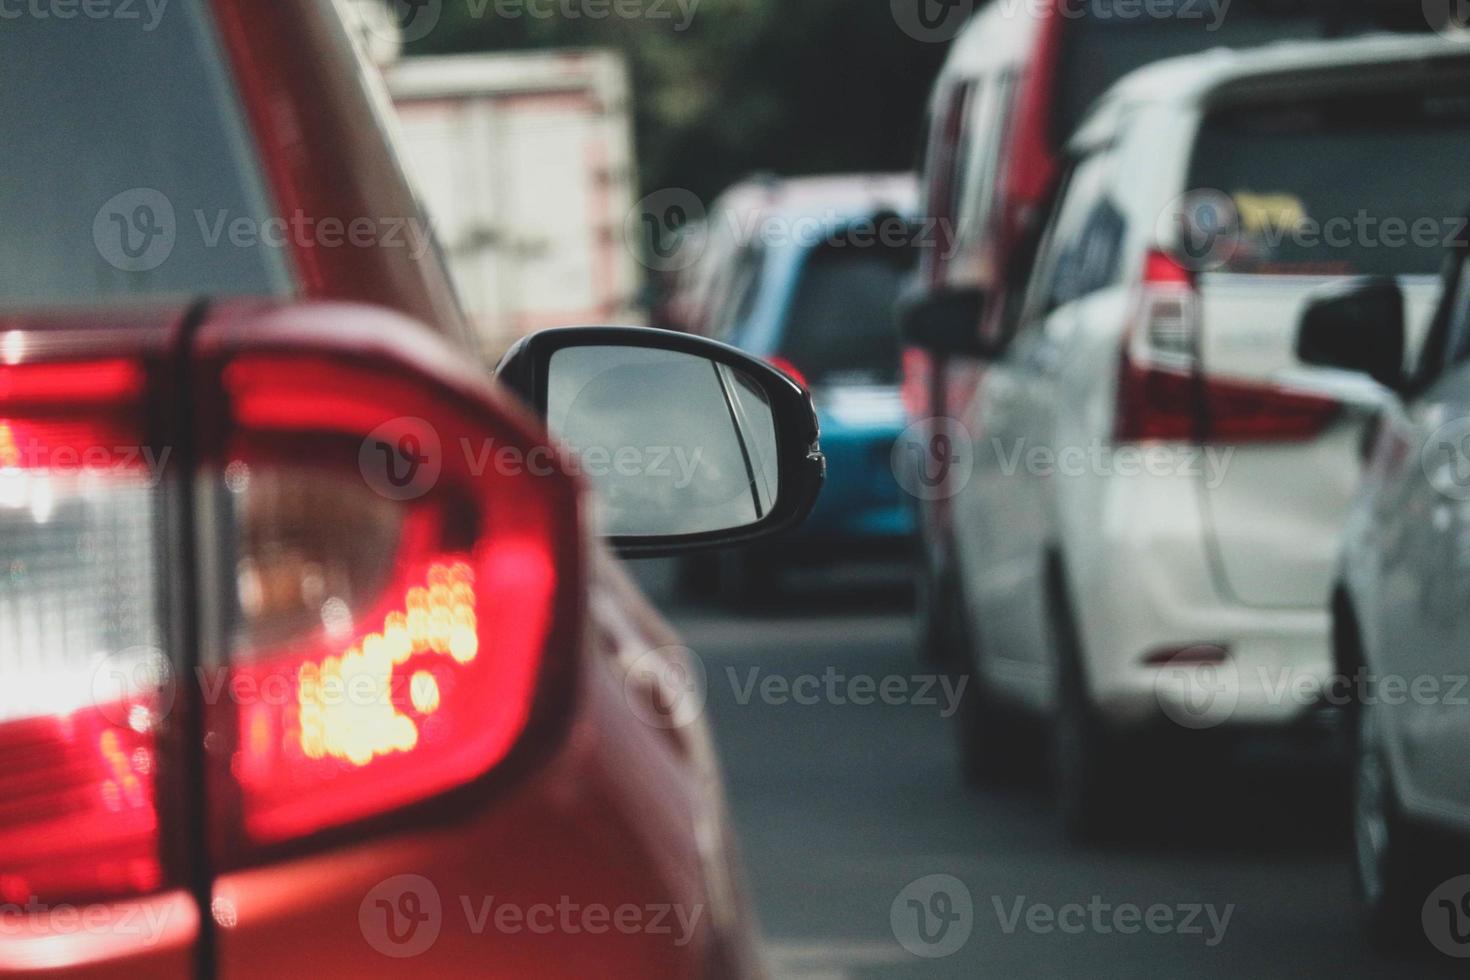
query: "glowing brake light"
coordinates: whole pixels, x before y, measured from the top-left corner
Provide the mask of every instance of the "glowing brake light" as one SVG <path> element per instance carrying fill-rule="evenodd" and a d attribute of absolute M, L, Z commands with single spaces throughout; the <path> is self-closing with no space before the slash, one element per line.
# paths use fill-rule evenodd
<path fill-rule="evenodd" d="M 187 882 L 196 806 L 206 805 L 214 873 L 258 862 L 272 849 L 426 808 L 452 793 L 460 809 L 492 781 L 520 770 L 520 758 L 555 745 L 572 689 L 582 618 L 582 543 L 578 487 L 566 474 L 498 470 L 485 447 L 556 458 L 513 410 L 499 407 L 476 373 L 435 351 L 433 337 L 391 313 L 323 306 L 221 312 L 198 330 L 186 372 L 156 336 L 138 360 L 81 357 L 65 362 L 25 362 L 24 337 L 0 344 L 0 613 L 0 904 L 73 903 L 132 898 Z M 435 462 L 433 475 L 403 492 L 395 472 L 371 474 L 385 448 Z M 198 589 L 198 647 L 176 650 L 174 623 L 186 578 Z M 68 353 L 117 343 L 118 330 L 67 332 Z M 193 562 L 168 551 L 186 532 L 192 535 Z M 432 453 L 412 442 L 426 430 L 440 441 Z"/>
<path fill-rule="evenodd" d="M 577 617 L 565 608 L 579 563 L 575 486 L 566 476 L 474 469 L 479 443 L 530 451 L 533 437 L 399 371 L 316 358 L 241 355 L 222 367 L 229 427 L 214 465 L 222 524 L 216 553 L 237 556 L 226 590 L 237 611 L 228 632 L 228 662 L 209 685 L 225 693 L 206 709 L 231 775 L 214 793 L 217 845 L 223 865 L 249 861 L 252 852 L 381 817 L 471 785 L 494 772 L 517 750 L 553 692 Z M 433 448 L 437 478 L 402 498 L 365 468 L 379 463 L 374 447 L 409 445 Z"/>
<path fill-rule="evenodd" d="M 17 905 L 128 897 L 155 891 L 167 883 L 160 784 L 169 770 L 177 744 L 166 723 L 164 631 L 158 615 L 157 484 L 162 471 L 146 465 L 162 455 L 149 445 L 142 399 L 147 373 L 143 362 L 105 359 L 0 364 L 0 564 L 8 572 L 0 582 L 0 902 Z"/>

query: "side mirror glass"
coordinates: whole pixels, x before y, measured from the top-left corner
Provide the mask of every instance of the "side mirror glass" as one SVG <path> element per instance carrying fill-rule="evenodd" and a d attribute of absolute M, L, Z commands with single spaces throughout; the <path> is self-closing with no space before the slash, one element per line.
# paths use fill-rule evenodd
<path fill-rule="evenodd" d="M 988 295 L 980 289 L 934 291 L 912 290 L 899 301 L 898 312 L 900 334 L 906 343 L 940 356 L 969 357 L 986 357 L 996 352 L 980 338 L 980 324 L 988 303 Z"/>
<path fill-rule="evenodd" d="M 1399 284 L 1391 277 L 1359 278 L 1325 291 L 1310 301 L 1301 318 L 1297 340 L 1298 357 L 1305 363 L 1363 373 L 1392 390 L 1400 390 L 1404 386 L 1405 328 L 1405 299 Z"/>
<path fill-rule="evenodd" d="M 712 340 L 672 332 L 634 328 L 595 327 L 547 330 L 521 341 L 506 357 L 496 373 L 544 416 L 548 427 L 565 448 L 569 464 L 595 487 L 601 526 L 620 554 L 643 557 L 738 543 L 772 534 L 796 524 L 810 512 L 824 477 L 825 463 L 819 451 L 816 417 L 807 394 L 787 377 L 758 360 Z"/>

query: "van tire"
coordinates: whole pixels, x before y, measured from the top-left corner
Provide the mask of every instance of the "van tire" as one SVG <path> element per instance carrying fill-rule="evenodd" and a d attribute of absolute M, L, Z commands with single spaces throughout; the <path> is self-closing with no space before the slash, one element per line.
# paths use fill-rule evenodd
<path fill-rule="evenodd" d="M 931 655 L 945 668 L 966 684 L 953 717 L 961 775 L 965 784 L 973 788 L 1016 785 L 1035 772 L 1044 757 L 1022 711 L 1004 700 L 986 681 L 980 665 L 981 644 L 972 626 L 956 575 L 948 574 L 941 580 L 938 598 L 946 620 L 940 632 L 944 646 Z"/>
<path fill-rule="evenodd" d="M 1086 845 L 1107 843 L 1118 833 L 1123 807 L 1119 740 L 1100 719 L 1088 691 L 1080 647 L 1070 605 L 1059 582 L 1054 580 L 1048 590 L 1051 626 L 1056 657 L 1054 714 L 1052 726 L 1051 765 L 1055 798 L 1064 831 L 1073 842 Z"/>

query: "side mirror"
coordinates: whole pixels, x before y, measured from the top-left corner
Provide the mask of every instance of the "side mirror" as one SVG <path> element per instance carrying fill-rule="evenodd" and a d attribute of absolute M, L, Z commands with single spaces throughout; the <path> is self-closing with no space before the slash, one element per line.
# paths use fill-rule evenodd
<path fill-rule="evenodd" d="M 545 330 L 527 337 L 509 351 L 496 370 L 497 377 L 538 411 L 567 450 L 570 467 L 581 471 L 597 489 L 602 524 L 618 553 L 630 557 L 649 557 L 738 544 L 775 534 L 801 522 L 812 510 L 826 474 L 816 416 L 809 395 L 785 375 L 761 361 L 721 343 L 682 333 L 634 327 L 586 327 Z"/>
<path fill-rule="evenodd" d="M 1297 339 L 1297 354 L 1302 362 L 1362 373 L 1392 390 L 1400 390 L 1405 382 L 1405 299 L 1399 284 L 1392 277 L 1365 277 L 1329 289 L 1310 301 L 1300 321 Z"/>
<path fill-rule="evenodd" d="M 910 290 L 899 301 L 897 312 L 901 337 L 909 344 L 937 355 L 961 357 L 984 357 L 996 352 L 980 338 L 979 327 L 989 299 L 988 294 L 980 289 L 947 289 L 942 291 Z"/>

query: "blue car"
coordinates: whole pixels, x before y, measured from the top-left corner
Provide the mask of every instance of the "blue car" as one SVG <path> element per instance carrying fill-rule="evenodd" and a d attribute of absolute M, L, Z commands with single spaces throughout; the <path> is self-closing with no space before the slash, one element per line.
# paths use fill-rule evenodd
<path fill-rule="evenodd" d="M 812 389 L 829 466 L 827 483 L 811 519 L 799 531 L 766 548 L 724 555 L 713 568 L 691 569 L 688 584 L 733 599 L 749 599 L 774 588 L 786 568 L 849 559 L 908 557 L 914 528 L 914 504 L 896 481 L 890 455 L 906 423 L 899 387 L 901 354 L 892 312 L 900 287 L 915 265 L 913 178 L 897 176 L 763 181 L 765 194 L 753 195 L 748 183 L 725 195 L 744 204 L 739 210 L 717 204 L 710 218 L 710 235 L 739 236 L 739 241 L 718 251 L 722 268 L 705 271 L 712 283 L 702 331 L 775 364 Z"/>

